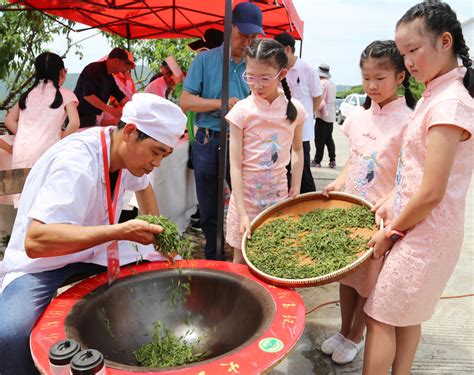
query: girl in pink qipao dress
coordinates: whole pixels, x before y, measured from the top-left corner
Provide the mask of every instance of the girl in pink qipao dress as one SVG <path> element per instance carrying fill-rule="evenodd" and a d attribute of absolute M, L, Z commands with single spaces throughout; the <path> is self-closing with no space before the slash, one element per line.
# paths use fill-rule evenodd
<path fill-rule="evenodd" d="M 347 163 L 340 175 L 324 189 L 323 194 L 333 191 L 344 191 L 361 197 L 374 204 L 392 191 L 394 187 L 399 153 L 407 123 L 415 104 L 415 100 L 409 88 L 410 75 L 406 70 L 403 59 L 393 40 L 376 41 L 368 45 L 362 53 L 360 61 L 364 90 L 368 96 L 364 105 L 365 110 L 357 109 L 350 113 L 341 130 L 348 137 L 351 152 Z M 365 327 L 365 319 L 363 308 L 366 300 L 373 288 L 382 264 L 382 259 L 370 260 L 358 271 L 341 280 L 340 285 L 341 330 L 323 342 L 321 350 L 332 358 L 335 363 L 344 364 L 353 361 L 364 342 L 363 335 Z M 396 92 L 402 84 L 405 89 L 405 96 L 400 98 Z"/>
<path fill-rule="evenodd" d="M 302 126 L 307 115 L 302 104 L 291 97 L 291 93 L 285 78 L 287 59 L 283 46 L 279 42 L 269 39 L 256 39 L 246 51 L 246 70 L 243 77 L 252 90 L 252 95 L 236 103 L 226 117 L 230 125 L 230 170 L 233 189 L 228 209 L 226 229 L 227 229 L 226 240 L 234 249 L 234 263 L 244 263 L 241 250 L 242 235 L 249 227 L 249 223 L 264 209 L 281 200 L 299 193 L 303 166 L 302 135 Z M 287 183 L 286 166 L 290 160 L 290 153 L 292 165 L 292 184 L 289 192 Z M 284 92 L 278 87 L 281 81 Z"/>
<path fill-rule="evenodd" d="M 421 335 L 421 323 L 431 318 L 437 303 L 458 260 L 463 240 L 465 200 L 472 174 L 474 149 L 472 116 L 474 112 L 474 74 L 468 48 L 464 40 L 461 26 L 450 6 L 438 1 L 427 1 L 410 8 L 397 24 L 395 41 L 407 68 L 417 81 L 425 83 L 426 89 L 416 107 L 404 137 L 397 173 L 396 189 L 379 211 L 383 213 L 393 207 L 393 219 L 385 230 L 379 231 L 368 244 L 374 247 L 374 258 L 379 259 L 385 254 L 385 260 L 375 286 L 365 305 L 368 330 L 364 362 L 364 374 L 386 374 L 392 368 L 392 374 L 409 374 Z M 459 67 L 458 58 L 462 61 L 463 67 Z"/>

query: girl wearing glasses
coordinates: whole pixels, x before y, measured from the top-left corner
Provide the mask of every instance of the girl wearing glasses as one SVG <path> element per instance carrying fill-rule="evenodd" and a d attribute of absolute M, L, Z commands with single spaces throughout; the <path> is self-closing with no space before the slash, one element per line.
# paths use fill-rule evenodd
<path fill-rule="evenodd" d="M 296 196 L 300 190 L 303 163 L 302 134 L 303 124 L 307 114 L 302 104 L 291 97 L 291 93 L 285 78 L 287 59 L 283 46 L 276 41 L 269 39 L 256 39 L 245 52 L 246 69 L 242 77 L 248 84 L 252 92 L 250 96 L 238 102 L 227 115 L 226 119 L 230 125 L 230 170 L 233 189 L 228 210 L 226 240 L 234 249 L 234 263 L 244 263 L 241 248 L 242 237 L 245 231 L 250 229 L 249 223 L 264 209 L 283 199 Z M 291 153 L 292 181 L 290 190 L 288 191 L 286 167 L 290 160 Z M 246 235 L 251 236 L 249 230 Z"/>

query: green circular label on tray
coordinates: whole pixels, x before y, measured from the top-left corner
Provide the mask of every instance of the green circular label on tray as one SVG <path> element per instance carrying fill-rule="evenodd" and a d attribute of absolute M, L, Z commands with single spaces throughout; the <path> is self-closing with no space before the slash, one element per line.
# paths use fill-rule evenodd
<path fill-rule="evenodd" d="M 276 338 L 264 338 L 266 339 L 262 339 L 259 343 L 259 348 L 263 351 L 270 353 L 275 353 L 280 351 L 283 349 L 284 345 L 282 341 Z"/>

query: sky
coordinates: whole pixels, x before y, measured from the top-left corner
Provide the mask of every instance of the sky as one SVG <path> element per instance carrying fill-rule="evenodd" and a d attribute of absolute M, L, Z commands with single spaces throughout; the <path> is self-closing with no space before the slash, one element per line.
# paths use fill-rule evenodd
<path fill-rule="evenodd" d="M 359 85 L 361 80 L 358 66 L 360 53 L 371 42 L 378 39 L 393 39 L 396 21 L 412 6 L 420 1 L 414 0 L 292 0 L 300 16 L 305 23 L 302 59 L 317 66 L 321 63 L 330 64 L 333 80 L 336 84 L 353 85 Z M 103 57 L 111 48 L 102 36 L 97 35 L 82 41 L 84 58 L 81 60 L 72 53 L 64 60 L 69 72 L 80 72 L 84 66 Z M 448 2 L 456 12 L 461 22 L 473 17 L 473 11 L 474 3 L 470 0 L 452 0 Z M 48 46 L 52 51 L 61 53 L 65 43 L 57 39 L 52 45 Z M 95 31 L 89 31 L 74 34 L 74 40 L 78 41 L 98 33 Z"/>
<path fill-rule="evenodd" d="M 359 64 L 360 54 L 367 45 L 375 40 L 382 39 L 393 39 L 396 23 L 410 7 L 418 3 L 420 1 L 406 0 L 393 0 L 389 1 L 377 0 L 293 0 L 298 13 L 305 23 L 302 55 L 302 59 L 318 66 L 321 62 L 330 65 L 333 82 L 337 84 L 357 85 L 361 83 Z M 462 22 L 472 17 L 474 4 L 471 0 L 454 0 L 448 2 L 457 13 L 458 19 Z"/>

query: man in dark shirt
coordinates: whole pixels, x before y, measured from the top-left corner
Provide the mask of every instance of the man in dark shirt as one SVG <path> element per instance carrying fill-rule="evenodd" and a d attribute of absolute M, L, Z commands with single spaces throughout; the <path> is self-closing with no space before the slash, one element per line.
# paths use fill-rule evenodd
<path fill-rule="evenodd" d="M 74 92 L 79 101 L 78 110 L 80 118 L 80 128 L 96 126 L 96 117 L 104 111 L 110 114 L 119 120 L 121 115 L 121 109 L 128 100 L 117 85 L 112 74 L 124 72 L 134 68 L 135 64 L 130 59 L 126 50 L 119 48 L 114 48 L 109 54 L 105 61 L 94 62 L 87 65 L 81 73 L 77 82 Z M 120 104 L 120 109 L 107 104 L 110 96 L 113 96 Z"/>

